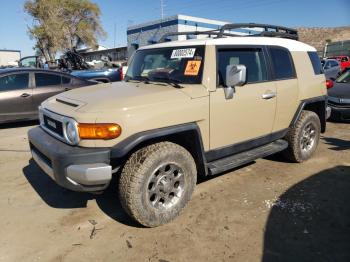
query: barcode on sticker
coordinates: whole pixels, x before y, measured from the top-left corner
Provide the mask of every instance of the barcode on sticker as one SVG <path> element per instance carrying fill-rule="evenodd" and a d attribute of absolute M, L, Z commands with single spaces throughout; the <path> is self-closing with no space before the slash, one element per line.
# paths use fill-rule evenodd
<path fill-rule="evenodd" d="M 195 54 L 196 48 L 188 48 L 186 49 L 179 49 L 173 50 L 171 57 L 171 59 L 182 58 L 193 58 Z"/>

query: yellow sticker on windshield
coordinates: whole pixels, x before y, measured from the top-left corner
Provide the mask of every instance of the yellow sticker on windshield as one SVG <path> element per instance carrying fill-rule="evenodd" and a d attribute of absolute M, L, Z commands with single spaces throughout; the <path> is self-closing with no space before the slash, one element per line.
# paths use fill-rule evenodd
<path fill-rule="evenodd" d="M 187 65 L 184 74 L 186 76 L 197 76 L 199 73 L 200 68 L 201 64 L 201 61 L 199 60 L 189 60 L 187 63 Z"/>

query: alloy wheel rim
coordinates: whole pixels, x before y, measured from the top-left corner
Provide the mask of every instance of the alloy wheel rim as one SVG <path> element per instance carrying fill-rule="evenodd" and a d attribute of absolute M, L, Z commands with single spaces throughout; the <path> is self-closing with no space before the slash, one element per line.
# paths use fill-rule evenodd
<path fill-rule="evenodd" d="M 310 123 L 306 125 L 302 132 L 300 143 L 300 144 L 302 151 L 306 152 L 312 149 L 315 143 L 316 137 L 316 127 L 311 123 Z"/>
<path fill-rule="evenodd" d="M 167 209 L 171 208 L 179 202 L 182 197 L 184 193 L 185 178 L 183 171 L 177 164 L 171 163 L 167 163 L 160 166 L 153 172 L 148 183 L 147 188 L 147 197 L 149 202 L 151 206 L 157 209 Z"/>

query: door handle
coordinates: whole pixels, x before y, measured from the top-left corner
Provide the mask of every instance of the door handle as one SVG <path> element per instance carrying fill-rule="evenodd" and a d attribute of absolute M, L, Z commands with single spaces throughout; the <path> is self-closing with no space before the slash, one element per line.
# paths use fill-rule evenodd
<path fill-rule="evenodd" d="M 269 92 L 267 93 L 266 93 L 262 95 L 262 99 L 267 99 L 265 100 L 271 99 L 275 97 L 276 97 L 276 93 L 274 92 Z"/>
<path fill-rule="evenodd" d="M 31 94 L 26 93 L 24 93 L 20 96 L 24 98 L 31 96 L 29 95 Z"/>

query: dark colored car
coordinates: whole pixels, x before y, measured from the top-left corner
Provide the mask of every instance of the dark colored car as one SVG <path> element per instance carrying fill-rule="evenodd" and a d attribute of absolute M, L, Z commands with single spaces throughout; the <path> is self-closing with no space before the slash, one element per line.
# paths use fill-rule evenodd
<path fill-rule="evenodd" d="M 331 108 L 331 119 L 335 120 L 346 121 L 350 121 L 350 70 L 347 70 L 340 76 L 334 81 L 334 83 L 329 85 L 328 94 L 328 104 Z"/>
<path fill-rule="evenodd" d="M 73 71 L 72 70 L 71 75 L 88 80 L 93 80 L 99 82 L 105 83 L 112 82 L 121 81 L 123 77 L 122 69 L 120 68 L 113 68 L 105 69 L 107 68 L 102 68 L 102 69 L 82 70 Z"/>
<path fill-rule="evenodd" d="M 96 82 L 80 79 L 71 75 L 60 72 L 48 70 L 24 68 L 16 68 L 11 69 L 0 69 L 0 123 L 11 122 L 25 120 L 34 120 L 38 118 L 38 107 L 43 101 L 52 96 L 65 91 L 75 88 L 96 84 Z"/>

